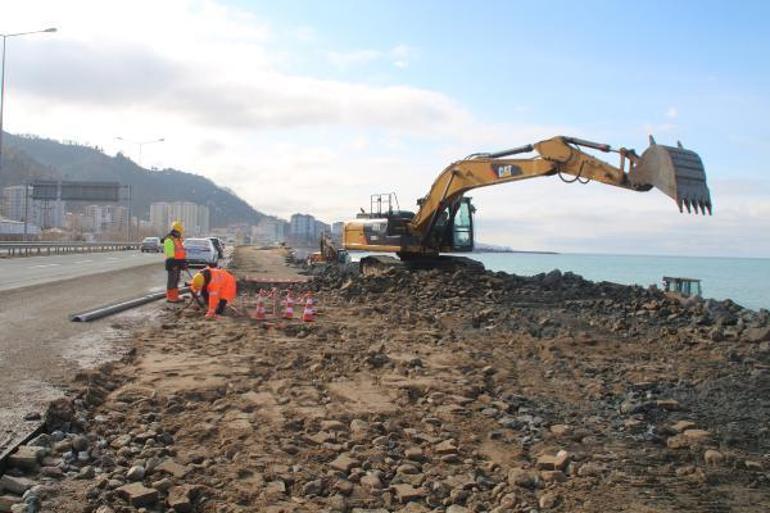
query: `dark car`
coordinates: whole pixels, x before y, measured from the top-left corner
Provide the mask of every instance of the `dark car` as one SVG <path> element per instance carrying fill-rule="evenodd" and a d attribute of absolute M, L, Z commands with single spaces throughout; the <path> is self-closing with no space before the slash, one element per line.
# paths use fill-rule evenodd
<path fill-rule="evenodd" d="M 218 254 L 218 259 L 223 259 L 224 257 L 224 242 L 220 239 L 217 237 L 208 237 L 208 238 L 212 243 Z"/>
<path fill-rule="evenodd" d="M 162 252 L 162 246 L 159 237 L 146 237 L 142 242 L 140 246 L 140 252 Z"/>

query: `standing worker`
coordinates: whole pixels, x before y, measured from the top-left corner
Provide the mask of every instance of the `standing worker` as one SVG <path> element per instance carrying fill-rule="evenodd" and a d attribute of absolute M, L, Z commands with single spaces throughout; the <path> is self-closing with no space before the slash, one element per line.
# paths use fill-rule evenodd
<path fill-rule="evenodd" d="M 165 261 L 165 268 L 168 274 L 167 283 L 167 302 L 176 303 L 180 301 L 178 287 L 180 279 L 181 270 L 187 266 L 186 259 L 186 252 L 182 240 L 183 227 L 181 221 L 175 221 L 172 224 L 170 233 L 164 237 L 163 242 Z"/>
<path fill-rule="evenodd" d="M 218 268 L 214 264 L 192 276 L 191 289 L 193 293 L 201 295 L 208 307 L 205 318 L 216 318 L 216 316 L 222 314 L 228 304 L 233 302 L 237 295 L 237 287 L 235 277 L 227 271 Z"/>

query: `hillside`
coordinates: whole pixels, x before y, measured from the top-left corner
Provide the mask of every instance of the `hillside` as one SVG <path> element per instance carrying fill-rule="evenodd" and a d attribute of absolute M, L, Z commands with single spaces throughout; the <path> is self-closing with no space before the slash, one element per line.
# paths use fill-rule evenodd
<path fill-rule="evenodd" d="M 98 149 L 74 144 L 63 144 L 58 141 L 30 136 L 18 136 L 5 133 L 4 143 L 3 170 L 0 174 L 0 186 L 22 184 L 26 177 L 71 180 L 116 181 L 132 187 L 133 196 L 132 209 L 138 217 L 148 219 L 150 203 L 161 201 L 190 201 L 209 206 L 212 226 L 220 226 L 235 223 L 256 223 L 265 216 L 227 189 L 218 186 L 208 179 L 198 175 L 173 169 L 154 171 L 144 169 L 131 160 L 119 154 L 115 157 L 108 156 Z"/>

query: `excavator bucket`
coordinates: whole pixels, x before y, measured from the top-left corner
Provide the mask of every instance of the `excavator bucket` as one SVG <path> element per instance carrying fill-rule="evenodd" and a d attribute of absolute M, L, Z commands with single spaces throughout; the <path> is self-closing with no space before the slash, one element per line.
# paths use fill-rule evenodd
<path fill-rule="evenodd" d="M 686 208 L 688 213 L 693 212 L 712 215 L 712 205 L 703 164 L 698 154 L 685 148 L 679 142 L 677 147 L 659 145 L 650 137 L 651 146 L 644 151 L 639 161 L 629 172 L 629 179 L 636 187 L 654 187 L 675 200 L 681 213 Z"/>

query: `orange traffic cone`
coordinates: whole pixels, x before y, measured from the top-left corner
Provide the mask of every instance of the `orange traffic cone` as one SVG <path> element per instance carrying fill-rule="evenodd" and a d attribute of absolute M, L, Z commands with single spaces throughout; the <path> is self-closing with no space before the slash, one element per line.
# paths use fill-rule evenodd
<path fill-rule="evenodd" d="M 303 313 L 303 318 L 301 319 L 305 322 L 314 322 L 315 313 L 312 296 L 309 292 L 306 297 L 305 305 Z"/>
<path fill-rule="evenodd" d="M 265 312 L 265 307 L 264 303 L 265 299 L 264 294 L 264 290 L 260 289 L 257 299 L 256 307 L 254 317 L 257 320 L 264 320 L 266 311 Z"/>
<path fill-rule="evenodd" d="M 286 297 L 284 301 L 285 309 L 284 308 L 283 318 L 288 320 L 293 319 L 294 313 L 294 299 L 291 295 L 291 291 L 287 291 Z"/>

